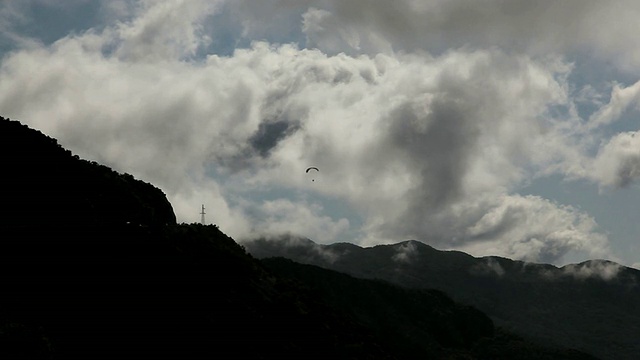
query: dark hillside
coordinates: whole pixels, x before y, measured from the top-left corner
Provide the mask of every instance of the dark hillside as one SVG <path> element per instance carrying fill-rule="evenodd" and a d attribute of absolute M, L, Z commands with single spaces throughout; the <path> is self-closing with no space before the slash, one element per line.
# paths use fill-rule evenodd
<path fill-rule="evenodd" d="M 256 257 L 282 256 L 296 261 L 346 273 L 358 278 L 384 280 L 408 288 L 442 290 L 457 301 L 472 305 L 491 317 L 496 325 L 525 338 L 544 344 L 581 350 L 605 359 L 636 359 L 640 353 L 640 271 L 602 260 L 593 260 L 560 268 L 546 264 L 527 263 L 499 257 L 476 258 L 458 251 L 441 251 L 417 241 L 410 241 L 367 248 L 342 244 L 318 245 L 307 239 L 284 238 L 279 241 L 258 240 L 244 245 Z"/>
<path fill-rule="evenodd" d="M 240 358 L 319 358 L 354 355 L 354 350 L 364 358 L 392 358 L 363 327 L 344 320 L 331 309 L 288 284 L 277 280 L 264 271 L 259 263 L 244 253 L 243 249 L 213 226 L 183 225 L 155 228 L 125 225 L 105 227 L 38 228 L 14 234 L 3 233 L 0 251 L 0 270 L 5 276 L 2 283 L 4 297 L 0 301 L 0 322 L 4 327 L 0 337 L 6 355 L 20 354 L 30 358 L 83 359 L 132 357 L 137 358 L 166 357 L 183 359 L 228 356 Z M 33 335 L 16 334 L 16 328 Z"/>
<path fill-rule="evenodd" d="M 162 191 L 127 174 L 120 174 L 104 166 L 77 158 L 50 138 L 15 121 L 0 119 L 0 166 L 3 170 L 0 185 L 3 200 L 0 227 L 0 358 L 90 359 L 101 358 L 209 358 L 222 355 L 238 358 L 321 358 L 354 355 L 364 358 L 393 358 L 388 351 L 382 349 L 363 327 L 343 320 L 324 304 L 270 275 L 234 241 L 212 226 L 175 224 L 175 214 Z M 42 216 L 32 217 L 35 206 Z"/>
<path fill-rule="evenodd" d="M 105 166 L 78 158 L 58 144 L 56 140 L 26 126 L 17 121 L 0 118 L 0 167 L 3 175 L 0 182 L 3 195 L 0 213 L 0 227 L 12 227 L 40 225 L 55 225 L 72 224 L 76 225 L 130 223 L 150 225 L 155 224 L 175 224 L 175 216 L 172 208 L 162 191 L 152 185 L 135 179 L 130 174 L 120 174 Z"/>
<path fill-rule="evenodd" d="M 427 358 L 448 359 L 505 359 L 593 360 L 597 358 L 580 351 L 536 344 L 498 328 L 494 328 L 493 323 L 486 315 L 474 308 L 457 303 L 440 291 L 432 290 L 402 288 L 383 281 L 358 279 L 345 274 L 323 269 L 319 267 L 297 263 L 283 258 L 270 258 L 262 260 L 268 268 L 280 277 L 296 279 L 305 286 L 312 287 L 317 294 L 334 308 L 339 309 L 345 318 L 352 318 L 366 326 L 401 358 L 414 358 L 418 353 Z"/>
<path fill-rule="evenodd" d="M 472 348 L 480 339 L 492 337 L 494 329 L 491 320 L 479 311 L 456 303 L 443 293 L 433 290 L 409 290 L 394 286 L 385 282 L 356 279 L 348 275 L 327 270 L 312 266 L 299 264 L 283 258 L 273 258 L 262 260 L 268 268 L 282 278 L 295 278 L 301 285 L 310 287 L 333 308 L 340 310 L 345 318 L 351 318 L 371 329 L 378 338 L 383 339 L 403 358 L 416 354 L 434 357 L 441 357 L 447 354 L 448 349 L 456 349 L 455 353 L 465 352 L 468 356 L 472 356 Z"/>
<path fill-rule="evenodd" d="M 493 323 L 481 312 L 458 304 L 438 291 L 410 291 L 385 283 L 359 280 L 340 273 L 289 263 L 268 262 L 268 267 L 246 253 L 244 249 L 215 226 L 176 224 L 171 206 L 160 189 L 101 165 L 76 158 L 54 140 L 15 122 L 0 120 L 0 167 L 6 171 L 0 181 L 3 208 L 0 232 L 0 359 L 85 359 L 156 358 L 189 359 L 233 358 L 244 359 L 386 359 L 409 358 L 461 359 L 537 358 L 592 359 L 581 353 L 550 352 L 503 333 L 494 336 Z M 32 217 L 33 205 L 47 217 Z"/>

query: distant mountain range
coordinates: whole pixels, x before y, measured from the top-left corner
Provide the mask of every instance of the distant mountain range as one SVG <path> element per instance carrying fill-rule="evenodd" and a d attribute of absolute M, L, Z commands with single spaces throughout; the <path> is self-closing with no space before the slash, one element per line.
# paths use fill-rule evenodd
<path fill-rule="evenodd" d="M 367 279 L 379 279 L 411 289 L 438 289 L 448 294 L 457 301 L 474 306 L 485 313 L 500 327 L 524 337 L 546 344 L 579 349 L 605 359 L 640 359 L 640 271 L 605 260 L 593 260 L 558 268 L 552 265 L 529 263 L 498 257 L 474 257 L 459 251 L 440 251 L 418 241 L 407 241 L 391 245 L 382 245 L 366 248 L 346 243 L 319 245 L 307 239 L 285 236 L 279 239 L 263 239 L 243 244 L 256 258 L 283 257 L 304 264 L 309 264 Z"/>
<path fill-rule="evenodd" d="M 280 252 L 295 250 L 309 263 L 344 265 L 344 272 L 362 272 L 353 276 L 280 258 L 258 260 L 214 225 L 177 224 L 171 205 L 161 189 L 99 164 L 80 159 L 51 138 L 16 121 L 0 118 L 0 191 L 2 202 L 0 216 L 0 359 L 98 359 L 141 358 L 206 359 L 217 358 L 262 359 L 405 359 L 409 358 L 456 359 L 596 359 L 580 349 L 582 343 L 557 346 L 536 342 L 508 331 L 516 326 L 499 327 L 466 297 L 456 302 L 442 291 L 422 288 L 418 265 L 422 251 L 434 258 L 420 266 L 436 266 L 443 275 L 457 263 L 473 263 L 475 259 L 460 253 L 448 255 L 412 242 L 371 251 L 347 244 L 337 244 L 330 249 L 305 241 L 294 241 L 298 246 L 256 241 L 253 251 Z M 502 292 L 501 283 L 492 273 L 510 277 L 512 261 L 496 258 L 492 264 L 476 269 L 478 278 Z M 385 265 L 389 273 L 397 266 L 395 282 L 405 281 L 404 287 L 385 281 L 360 278 L 381 278 Z M 631 287 L 615 301 L 635 301 L 635 288 Z M 602 287 L 626 274 L 624 270 L 607 281 L 584 279 Z M 520 324 L 506 311 L 503 318 L 492 316 L 506 325 Z M 590 303 L 575 302 L 575 316 L 582 316 L 581 307 L 591 309 Z M 606 305 L 601 308 L 604 318 L 610 314 Z M 590 294 L 575 299 L 591 299 Z M 628 353 L 623 348 L 618 359 Z M 538 311 L 550 311 L 541 305 Z M 587 274 L 579 267 L 576 273 Z"/>

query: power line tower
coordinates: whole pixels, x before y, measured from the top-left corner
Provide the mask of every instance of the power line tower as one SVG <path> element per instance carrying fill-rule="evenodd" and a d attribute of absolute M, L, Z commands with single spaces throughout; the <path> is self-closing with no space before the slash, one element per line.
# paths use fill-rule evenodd
<path fill-rule="evenodd" d="M 202 204 L 201 213 L 200 212 L 201 218 L 201 224 L 204 225 L 205 223 L 205 208 L 204 204 Z"/>

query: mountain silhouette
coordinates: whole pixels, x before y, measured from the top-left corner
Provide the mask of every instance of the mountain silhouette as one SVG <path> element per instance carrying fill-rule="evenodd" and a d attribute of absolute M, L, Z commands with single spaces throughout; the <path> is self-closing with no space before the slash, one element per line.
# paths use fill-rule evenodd
<path fill-rule="evenodd" d="M 178 224 L 164 192 L 152 185 L 99 164 L 79 159 L 51 138 L 16 121 L 1 118 L 0 123 L 0 188 L 3 200 L 0 227 L 0 359 L 74 359 L 157 358 L 196 359 L 222 358 L 265 359 L 396 359 L 415 358 L 460 359 L 595 359 L 580 351 L 541 346 L 496 327 L 491 319 L 475 307 L 458 303 L 441 291 L 422 289 L 412 290 L 380 280 L 366 280 L 314 266 L 298 264 L 281 258 L 259 261 L 215 225 Z M 358 249 L 349 245 L 337 245 L 346 249 Z"/>
<path fill-rule="evenodd" d="M 0 118 L 0 165 L 2 169 L 2 190 L 8 195 L 3 198 L 3 205 L 0 211 L 0 226 L 13 227 L 44 225 L 81 224 L 109 224 L 125 222 L 150 225 L 175 223 L 176 219 L 172 208 L 162 191 L 152 185 L 135 179 L 130 174 L 120 174 L 103 165 L 81 159 L 62 147 L 57 141 L 16 121 Z"/>
<path fill-rule="evenodd" d="M 284 257 L 300 263 L 309 264 L 349 274 L 358 278 L 384 280 L 410 289 L 437 289 L 448 294 L 457 301 L 474 306 L 488 315 L 500 327 L 521 336 L 546 344 L 579 349 L 605 359 L 635 359 L 640 353 L 640 271 L 605 260 L 593 260 L 561 267 L 517 261 L 495 256 L 477 258 L 459 251 L 440 251 L 419 241 L 407 241 L 390 245 L 380 245 L 368 248 L 342 243 L 321 246 L 307 239 L 284 235 L 281 239 L 263 239 L 243 244 L 256 258 Z"/>

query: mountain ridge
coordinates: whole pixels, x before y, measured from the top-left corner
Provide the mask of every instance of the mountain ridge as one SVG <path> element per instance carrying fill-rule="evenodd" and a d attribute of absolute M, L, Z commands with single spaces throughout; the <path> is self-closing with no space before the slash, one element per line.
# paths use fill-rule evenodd
<path fill-rule="evenodd" d="M 591 260 L 559 267 L 553 265 L 523 262 L 495 256 L 477 257 L 458 251 L 441 251 L 415 240 L 371 247 L 347 246 L 340 244 L 319 245 L 308 239 L 298 240 L 285 236 L 282 241 L 261 239 L 242 243 L 249 252 L 257 258 L 282 257 L 295 261 L 349 274 L 362 279 L 379 279 L 408 288 L 437 289 L 450 295 L 454 300 L 474 306 L 490 316 L 497 325 L 523 336 L 545 343 L 580 349 L 605 359 L 633 359 L 640 351 L 640 347 L 634 334 L 640 333 L 640 271 L 606 260 Z"/>

